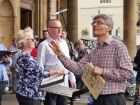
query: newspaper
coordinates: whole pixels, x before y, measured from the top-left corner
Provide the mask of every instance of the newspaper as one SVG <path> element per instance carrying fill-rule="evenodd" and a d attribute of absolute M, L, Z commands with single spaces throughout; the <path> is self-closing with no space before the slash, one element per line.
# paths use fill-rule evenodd
<path fill-rule="evenodd" d="M 48 87 L 49 86 L 54 85 L 59 83 L 64 82 L 65 75 L 53 75 L 55 76 L 51 76 L 47 78 L 43 79 L 39 87 L 40 88 Z"/>
<path fill-rule="evenodd" d="M 87 87 L 94 98 L 95 99 L 97 99 L 101 91 L 105 84 L 105 80 L 100 76 L 98 75 L 94 75 L 96 76 L 91 75 L 92 69 L 93 71 L 93 67 L 92 63 L 87 63 L 87 65 L 85 69 L 84 70 L 82 77 L 82 79 L 84 83 Z"/>
<path fill-rule="evenodd" d="M 43 88 L 39 89 L 42 90 L 43 90 L 43 91 L 52 93 L 65 96 L 69 97 L 73 97 L 74 92 L 80 91 L 77 89 L 70 88 L 68 87 L 62 86 L 58 84 L 55 85 L 50 86 Z"/>

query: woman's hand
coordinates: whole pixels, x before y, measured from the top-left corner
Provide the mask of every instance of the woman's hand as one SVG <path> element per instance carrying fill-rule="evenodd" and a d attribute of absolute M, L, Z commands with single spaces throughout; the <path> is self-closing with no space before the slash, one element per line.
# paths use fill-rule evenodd
<path fill-rule="evenodd" d="M 12 59 L 11 57 L 6 55 L 7 56 L 3 56 L 3 58 L 5 62 L 9 62 L 13 60 Z"/>
<path fill-rule="evenodd" d="M 63 70 L 51 70 L 50 73 L 50 75 L 56 75 L 57 74 L 62 75 L 67 74 L 67 71 Z"/>

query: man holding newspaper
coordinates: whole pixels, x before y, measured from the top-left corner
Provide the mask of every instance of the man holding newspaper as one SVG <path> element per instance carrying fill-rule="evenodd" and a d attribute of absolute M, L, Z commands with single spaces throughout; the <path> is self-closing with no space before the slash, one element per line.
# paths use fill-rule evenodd
<path fill-rule="evenodd" d="M 82 68 L 84 68 L 87 64 L 87 62 L 92 62 L 93 66 L 94 65 L 92 74 L 93 76 L 98 75 L 102 76 L 106 83 L 102 89 L 101 93 L 100 94 L 97 99 L 97 100 L 94 101 L 94 105 L 126 105 L 124 94 L 126 86 L 126 80 L 130 78 L 131 78 L 133 69 L 130 57 L 129 57 L 127 49 L 123 42 L 120 41 L 112 38 L 111 34 L 110 36 L 113 27 L 113 23 L 112 19 L 108 16 L 104 14 L 99 14 L 93 18 L 93 22 L 91 23 L 93 31 L 93 34 L 96 38 L 97 36 L 97 42 L 96 46 L 92 49 L 90 53 L 85 55 L 79 62 L 75 62 L 66 57 L 61 50 L 58 43 L 55 41 L 51 41 L 51 45 L 50 46 L 57 55 L 58 57 L 65 66 L 68 69 L 76 74 L 82 74 Z"/>

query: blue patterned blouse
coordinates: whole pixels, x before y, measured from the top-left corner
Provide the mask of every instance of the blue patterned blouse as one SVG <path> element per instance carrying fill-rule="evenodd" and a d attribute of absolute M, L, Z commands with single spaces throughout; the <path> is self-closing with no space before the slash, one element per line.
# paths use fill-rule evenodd
<path fill-rule="evenodd" d="M 42 74 L 42 70 L 41 68 L 35 59 L 31 58 L 33 57 L 31 56 L 27 53 L 22 51 L 19 56 L 17 60 L 17 69 L 19 73 L 19 77 L 16 93 L 29 98 L 36 99 L 42 99 L 40 100 L 44 99 L 44 96 L 43 91 L 42 93 L 39 89 L 39 85 L 41 81 L 44 77 L 43 72 Z"/>

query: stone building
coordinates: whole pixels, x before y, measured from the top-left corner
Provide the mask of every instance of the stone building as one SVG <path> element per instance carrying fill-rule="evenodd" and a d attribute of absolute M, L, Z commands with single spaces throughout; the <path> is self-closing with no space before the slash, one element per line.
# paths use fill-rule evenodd
<path fill-rule="evenodd" d="M 81 27 L 79 21 L 80 17 L 79 16 L 79 3 L 83 2 L 81 0 L 0 0 L 0 33 L 4 34 L 4 39 L 1 41 L 6 45 L 7 49 L 11 44 L 13 38 L 16 37 L 18 31 L 28 26 L 32 27 L 34 31 L 34 34 L 38 34 L 41 38 L 42 30 L 47 27 L 47 23 L 49 19 L 56 18 L 60 19 L 63 24 L 64 28 L 65 26 L 69 35 L 70 40 L 74 42 L 79 38 L 78 31 L 80 32 L 78 27 Z M 123 1 L 123 8 L 124 12 L 123 19 L 123 25 L 125 25 L 123 33 L 124 41 L 127 46 L 132 59 L 134 58 L 136 51 L 136 2 L 138 0 L 121 0 L 119 1 Z M 55 15 L 56 12 L 63 9 L 68 9 L 68 11 L 67 11 L 62 14 Z M 105 0 L 108 1 L 115 1 L 113 0 Z M 85 19 L 82 23 L 84 24 Z M 90 2 L 85 1 L 88 3 Z M 103 0 L 98 0 L 101 1 Z"/>
<path fill-rule="evenodd" d="M 34 34 L 36 34 L 40 36 L 41 38 L 42 30 L 47 27 L 47 23 L 49 19 L 56 18 L 60 19 L 65 27 L 74 29 L 72 30 L 74 31 L 69 31 L 69 33 L 71 33 L 74 35 L 71 35 L 70 39 L 75 39 L 76 36 L 77 38 L 77 33 L 78 32 L 75 31 L 77 27 L 77 22 L 76 24 L 77 18 L 76 20 L 77 12 L 76 14 L 77 8 L 76 10 L 77 3 L 76 5 L 77 0 L 36 0 L 0 0 L 0 34 L 1 32 L 4 36 L 4 39 L 1 41 L 6 45 L 7 49 L 11 44 L 12 38 L 16 37 L 16 35 L 19 29 L 22 29 L 28 26 L 32 27 L 34 31 Z M 59 14 L 57 15 L 55 15 L 56 12 L 63 9 L 68 9 L 69 12 L 67 12 L 63 13 L 63 16 Z M 73 33 L 76 33 L 76 34 L 74 34 Z M 64 20 L 63 18 L 64 16 Z M 67 21 L 68 20 L 70 21 Z"/>
<path fill-rule="evenodd" d="M 111 17 L 114 22 L 113 30 L 112 31 L 112 35 L 115 37 L 119 37 L 119 39 L 123 40 L 126 45 L 127 46 L 132 59 L 133 59 L 136 53 L 136 44 L 139 45 L 140 45 L 140 31 L 138 35 L 138 33 L 136 33 L 137 29 L 136 28 L 136 23 L 140 17 L 140 0 L 88 0 L 88 3 L 87 0 L 78 0 L 78 38 L 84 37 L 83 38 L 91 39 L 92 38 L 94 40 L 92 33 L 92 25 L 91 27 L 92 18 L 98 14 L 105 14 Z M 84 30 L 87 29 L 89 34 L 85 36 L 86 35 L 82 35 L 82 31 Z M 139 17 L 136 16 L 138 15 Z M 140 28 L 138 29 L 140 30 Z"/>

